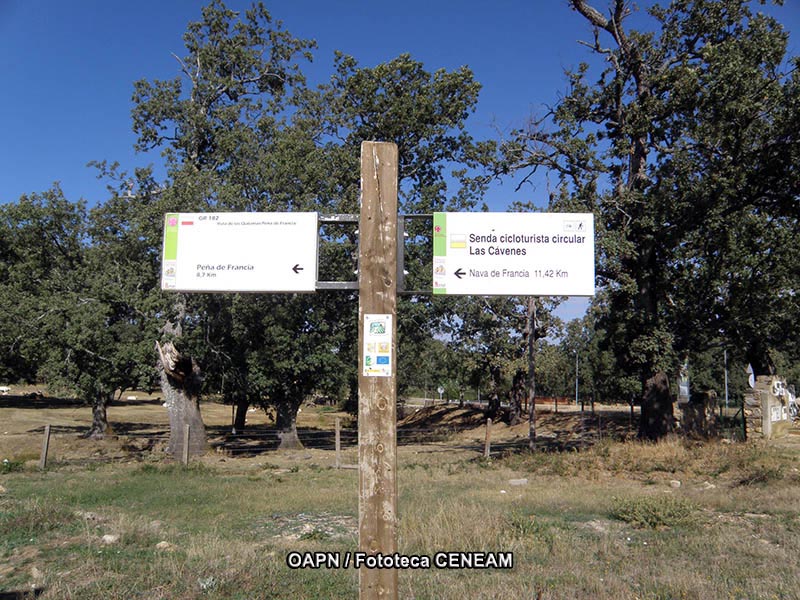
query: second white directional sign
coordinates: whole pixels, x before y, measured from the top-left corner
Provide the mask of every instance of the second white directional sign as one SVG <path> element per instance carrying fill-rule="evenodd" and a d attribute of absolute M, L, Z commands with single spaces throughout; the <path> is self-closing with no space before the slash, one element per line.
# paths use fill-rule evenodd
<path fill-rule="evenodd" d="M 314 292 L 316 287 L 317 265 L 317 212 L 303 213 L 172 213 L 165 216 L 162 274 L 162 289 L 195 292 Z"/>
<path fill-rule="evenodd" d="M 592 213 L 434 213 L 434 226 L 433 293 L 465 295 L 515 295 L 594 296 L 595 261 L 594 252 L 594 226 Z"/>

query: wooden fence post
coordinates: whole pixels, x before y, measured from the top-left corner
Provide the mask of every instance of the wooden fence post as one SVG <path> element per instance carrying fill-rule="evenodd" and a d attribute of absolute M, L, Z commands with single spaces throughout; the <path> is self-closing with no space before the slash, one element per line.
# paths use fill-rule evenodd
<path fill-rule="evenodd" d="M 484 449 L 484 458 L 490 458 L 491 446 L 491 435 L 492 419 L 488 417 L 486 424 L 485 444 Z"/>
<path fill-rule="evenodd" d="M 47 424 L 44 429 L 41 453 L 40 457 L 39 468 L 45 470 L 47 463 L 51 432 L 51 425 Z"/>
<path fill-rule="evenodd" d="M 338 469 L 341 467 L 341 439 L 340 418 L 336 416 L 335 423 L 335 468 Z"/>

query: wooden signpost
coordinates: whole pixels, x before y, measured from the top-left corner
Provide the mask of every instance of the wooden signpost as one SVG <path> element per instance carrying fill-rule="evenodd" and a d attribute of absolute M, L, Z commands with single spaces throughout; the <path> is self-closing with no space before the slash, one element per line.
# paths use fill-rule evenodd
<path fill-rule="evenodd" d="M 381 142 L 363 142 L 361 149 L 361 210 L 358 219 L 360 233 L 359 256 L 359 548 L 366 554 L 391 555 L 397 551 L 396 411 L 396 294 L 402 271 L 398 266 L 398 152 L 396 144 Z M 162 261 L 162 289 L 192 292 L 311 292 L 322 289 L 354 289 L 350 282 L 317 282 L 317 235 L 319 222 L 349 222 L 351 215 L 336 215 L 318 220 L 318 213 L 172 213 L 166 215 Z M 362 566 L 360 570 L 360 598 L 397 599 L 397 570 Z"/>
<path fill-rule="evenodd" d="M 389 555 L 397 551 L 396 404 L 396 337 L 398 150 L 394 143 L 363 142 L 361 149 L 361 182 L 362 194 L 359 229 L 359 550 L 367 553 Z M 397 598 L 398 578 L 396 569 L 371 569 L 361 566 L 359 576 L 359 598 Z"/>
<path fill-rule="evenodd" d="M 396 432 L 397 368 L 397 291 L 402 288 L 402 221 L 398 222 L 398 149 L 394 143 L 364 142 L 361 147 L 361 204 L 359 222 L 359 361 L 358 370 L 359 402 L 359 552 L 364 554 L 390 556 L 397 552 L 397 436 Z M 528 215 L 435 213 L 433 294 L 528 295 L 532 294 L 589 295 L 594 294 L 593 223 L 592 214 Z M 307 292 L 325 289 L 354 289 L 355 282 L 321 282 L 316 280 L 317 248 L 315 238 L 320 222 L 351 222 L 355 216 L 341 214 L 319 219 L 316 213 L 224 213 L 210 214 L 166 214 L 162 289 L 196 291 Z M 398 569 L 359 566 L 359 597 L 363 600 L 377 598 L 393 600 L 398 597 Z M 256 253 L 243 242 L 239 231 L 262 244 Z M 221 244 L 210 242 L 231 241 L 223 257 L 211 252 Z M 487 424 L 485 455 L 490 456 L 490 420 Z M 271 257 L 281 255 L 285 260 L 276 266 Z M 337 466 L 341 467 L 337 442 Z"/>

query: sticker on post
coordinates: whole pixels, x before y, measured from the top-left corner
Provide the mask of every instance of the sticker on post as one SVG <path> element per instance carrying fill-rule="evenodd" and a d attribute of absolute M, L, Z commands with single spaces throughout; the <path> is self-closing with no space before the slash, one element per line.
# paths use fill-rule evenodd
<path fill-rule="evenodd" d="M 392 377 L 392 314 L 364 314 L 363 344 L 363 375 L 377 377 Z"/>

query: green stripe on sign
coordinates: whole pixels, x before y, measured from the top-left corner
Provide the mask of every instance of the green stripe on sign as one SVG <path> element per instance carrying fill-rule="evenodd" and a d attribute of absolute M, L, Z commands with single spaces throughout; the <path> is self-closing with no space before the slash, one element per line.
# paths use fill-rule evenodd
<path fill-rule="evenodd" d="M 434 213 L 433 221 L 434 233 L 433 231 L 434 247 L 434 256 L 439 257 L 445 257 L 447 248 L 446 243 L 447 239 L 446 234 L 446 221 L 447 213 L 436 212 L 438 213 Z"/>
<path fill-rule="evenodd" d="M 163 255 L 165 260 L 177 260 L 179 215 L 175 213 L 165 215 L 164 251 Z"/>
<path fill-rule="evenodd" d="M 434 281 L 433 294 L 437 295 L 446 294 L 446 289 L 443 287 L 436 287 L 444 282 L 441 281 L 441 274 L 437 275 L 439 269 L 443 269 L 447 251 L 447 236 L 446 223 L 447 213 L 435 212 L 433 218 L 433 233 L 434 267 L 435 271 L 433 277 Z"/>

